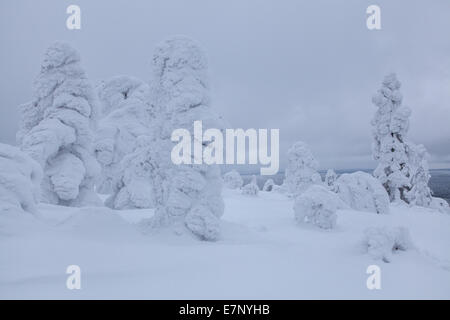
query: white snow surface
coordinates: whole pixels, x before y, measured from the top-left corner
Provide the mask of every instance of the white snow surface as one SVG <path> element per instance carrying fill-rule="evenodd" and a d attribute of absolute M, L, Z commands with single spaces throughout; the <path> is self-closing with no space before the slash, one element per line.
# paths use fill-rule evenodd
<path fill-rule="evenodd" d="M 242 195 L 239 190 L 226 189 L 223 194 L 225 202 L 225 211 L 219 225 L 221 232 L 217 242 L 202 241 L 183 228 L 172 226 L 144 235 L 139 232 L 136 223 L 155 214 L 153 209 L 113 211 L 107 208 L 95 207 L 78 208 L 44 204 L 37 206 L 42 218 L 38 220 L 29 215 L 9 216 L 8 233 L 0 235 L 0 298 L 40 298 L 79 299 L 110 298 L 187 299 L 261 299 L 340 298 L 377 299 L 410 298 L 415 299 L 450 298 L 450 216 L 431 209 L 393 204 L 388 215 L 369 214 L 353 210 L 337 210 L 337 226 L 329 231 L 306 225 L 296 225 L 292 211 L 293 201 L 284 194 L 260 191 L 257 198 Z M 389 264 L 375 259 L 360 246 L 368 228 L 386 228 L 393 230 L 399 227 L 407 228 L 414 246 L 405 251 L 400 250 L 393 252 Z M 66 289 L 66 267 L 74 264 L 81 267 L 81 290 Z M 373 263 L 381 267 L 381 290 L 367 290 L 367 267 Z"/>

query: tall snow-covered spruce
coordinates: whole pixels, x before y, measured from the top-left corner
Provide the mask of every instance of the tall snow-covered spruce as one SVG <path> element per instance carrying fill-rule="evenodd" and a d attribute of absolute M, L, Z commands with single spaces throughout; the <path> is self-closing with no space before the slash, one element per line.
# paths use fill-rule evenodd
<path fill-rule="evenodd" d="M 58 42 L 47 48 L 40 72 L 34 83 L 34 96 L 31 102 L 21 106 L 22 116 L 21 128 L 17 134 L 17 138 L 22 150 L 29 155 L 40 164 L 44 171 L 44 176 L 42 184 L 42 200 L 49 203 L 70 206 L 95 205 L 100 204 L 100 200 L 94 192 L 94 182 L 99 170 L 99 166 L 93 154 L 92 145 L 92 134 L 97 116 L 98 104 L 95 93 L 80 65 L 80 57 L 76 50 L 67 44 Z"/>
<path fill-rule="evenodd" d="M 201 120 L 203 125 L 203 130 L 210 128 L 223 128 L 222 119 L 211 109 L 207 73 L 207 63 L 205 55 L 197 43 L 187 37 L 177 36 L 164 41 L 157 46 L 153 59 L 153 77 L 151 81 L 152 102 L 160 113 L 161 117 L 161 125 L 160 136 L 149 161 L 156 169 L 156 176 L 162 177 L 165 183 L 158 187 L 160 196 L 156 198 L 157 208 L 153 224 L 184 225 L 192 232 L 200 238 L 206 240 L 214 240 L 219 237 L 220 227 L 220 219 L 224 210 L 224 203 L 221 195 L 222 181 L 219 167 L 215 165 L 195 164 L 193 152 L 191 156 L 193 164 L 184 164 L 176 165 L 171 162 L 171 151 L 176 142 L 171 141 L 171 134 L 176 129 L 187 129 L 194 138 L 193 125 L 194 121 Z M 203 148 L 207 148 L 211 141 L 202 141 Z M 156 163 L 155 156 L 163 160 Z"/>
<path fill-rule="evenodd" d="M 407 141 L 407 134 L 409 127 L 409 119 L 411 112 L 410 108 L 402 105 L 402 95 L 399 90 L 402 84 L 397 80 L 396 75 L 392 73 L 386 76 L 382 82 L 382 86 L 372 98 L 374 105 L 378 108 L 372 121 L 374 142 L 373 145 L 373 156 L 379 163 L 374 172 L 374 176 L 378 178 L 388 193 L 391 201 L 395 201 L 402 200 L 409 203 L 408 193 L 411 189 L 411 183 L 410 148 Z"/>
<path fill-rule="evenodd" d="M 288 188 L 289 192 L 295 195 L 301 194 L 303 192 L 312 185 L 317 184 L 322 184 L 321 175 L 317 172 L 319 165 L 306 143 L 302 142 L 295 142 L 288 151 L 288 162 L 285 174 L 285 182 Z"/>

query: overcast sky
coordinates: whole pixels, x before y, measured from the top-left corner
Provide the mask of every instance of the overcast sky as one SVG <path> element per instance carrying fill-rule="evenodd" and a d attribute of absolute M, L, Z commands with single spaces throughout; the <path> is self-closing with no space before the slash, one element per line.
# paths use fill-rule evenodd
<path fill-rule="evenodd" d="M 44 50 L 55 40 L 68 41 L 81 53 L 83 66 L 93 81 L 121 74 L 133 75 L 145 80 L 149 79 L 150 60 L 155 43 L 175 34 L 184 34 L 201 43 L 209 58 L 213 103 L 234 128 L 280 128 L 282 166 L 288 146 L 299 139 L 307 142 L 323 168 L 372 168 L 376 165 L 371 159 L 371 132 L 370 121 L 375 111 L 370 98 L 378 89 L 384 75 L 392 71 L 396 72 L 402 84 L 404 103 L 412 109 L 409 139 L 425 145 L 431 154 L 431 166 L 435 168 L 450 167 L 450 1 L 374 1 L 224 0 L 115 0 L 59 1 L 49 0 L 1 0 L 0 5 L 0 104 L 0 141 L 14 144 L 19 120 L 17 106 L 32 99 L 31 83 L 38 73 Z M 82 12 L 82 30 L 66 29 L 66 7 L 71 4 L 79 4 Z M 374 3 L 381 7 L 381 30 L 371 31 L 366 28 L 366 7 Z"/>

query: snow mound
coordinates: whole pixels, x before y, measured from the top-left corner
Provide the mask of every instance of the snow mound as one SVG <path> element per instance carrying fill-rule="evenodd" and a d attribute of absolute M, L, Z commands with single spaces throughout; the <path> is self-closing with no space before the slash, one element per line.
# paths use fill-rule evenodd
<path fill-rule="evenodd" d="M 450 214 L 450 207 L 448 203 L 448 202 L 441 198 L 435 197 L 433 197 L 430 206 L 430 208 L 435 209 L 442 213 Z"/>
<path fill-rule="evenodd" d="M 219 239 L 220 229 L 220 221 L 217 216 L 214 215 L 208 207 L 201 205 L 195 207 L 188 212 L 185 219 L 185 223 L 188 229 L 192 231 L 195 235 L 199 236 L 202 240 L 206 240 L 211 241 Z"/>
<path fill-rule="evenodd" d="M 120 239 L 124 236 L 127 237 L 136 236 L 138 233 L 135 228 L 112 210 L 105 207 L 86 207 L 78 210 L 65 220 L 59 224 L 60 229 L 68 233 L 72 234 L 72 233 L 80 235 L 84 237 L 91 237 L 97 239 L 107 238 L 116 239 Z"/>
<path fill-rule="evenodd" d="M 224 184 L 227 188 L 232 189 L 236 189 L 241 188 L 243 184 L 243 180 L 241 176 L 236 170 L 232 170 L 232 171 L 226 173 L 223 177 Z"/>
<path fill-rule="evenodd" d="M 27 155 L 15 147 L 0 143 L 0 214 L 10 211 L 24 211 L 36 213 L 36 205 L 39 201 L 40 193 L 40 185 L 42 178 L 42 170 L 37 162 L 33 160 Z"/>
<path fill-rule="evenodd" d="M 345 209 L 349 207 L 334 193 L 328 190 L 326 187 L 318 185 L 314 185 L 295 198 L 294 207 L 295 218 L 299 224 L 309 223 L 324 229 L 330 229 L 335 227 L 337 218 L 336 211 L 339 209 Z"/>
<path fill-rule="evenodd" d="M 336 180 L 334 188 L 339 197 L 353 209 L 381 214 L 385 214 L 389 213 L 389 197 L 385 189 L 377 179 L 366 173 L 360 171 L 349 174 L 343 174 Z"/>
<path fill-rule="evenodd" d="M 403 227 L 390 228 L 386 227 L 370 227 L 365 230 L 364 233 L 363 243 L 364 249 L 374 260 L 381 260 L 387 263 L 392 261 L 392 254 L 400 250 L 405 251 L 414 248 L 409 234 L 409 230 Z"/>

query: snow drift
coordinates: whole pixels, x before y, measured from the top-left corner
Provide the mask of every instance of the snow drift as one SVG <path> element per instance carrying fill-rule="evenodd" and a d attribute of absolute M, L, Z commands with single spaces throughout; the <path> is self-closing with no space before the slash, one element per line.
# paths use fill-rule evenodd
<path fill-rule="evenodd" d="M 18 211 L 24 211 L 36 214 L 36 206 L 39 201 L 40 195 L 40 185 L 42 178 L 42 170 L 38 163 L 17 148 L 12 146 L 0 143 L 0 214 Z"/>

